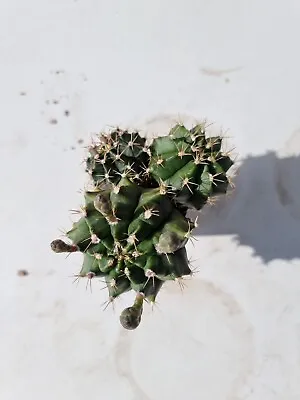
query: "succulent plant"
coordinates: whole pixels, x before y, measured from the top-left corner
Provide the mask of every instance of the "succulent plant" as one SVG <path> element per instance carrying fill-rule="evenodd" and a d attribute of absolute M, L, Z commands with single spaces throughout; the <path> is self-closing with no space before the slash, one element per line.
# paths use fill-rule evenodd
<path fill-rule="evenodd" d="M 136 298 L 133 306 L 124 310 L 119 319 L 125 329 L 134 329 L 140 324 L 144 300 L 153 303 L 164 282 L 178 280 L 191 273 L 185 247 L 196 224 L 185 215 L 189 208 L 200 209 L 213 196 L 226 192 L 228 184 L 227 172 L 233 163 L 228 154 L 221 153 L 222 137 L 207 138 L 203 126 L 199 124 L 190 130 L 178 125 L 171 130 L 169 135 L 157 138 L 150 144 L 136 132 L 131 133 L 117 129 L 106 135 L 100 135 L 98 143 L 94 143 L 90 148 L 86 166 L 94 184 L 94 188 L 84 193 L 85 201 L 80 218 L 66 234 L 70 244 L 56 238 L 51 244 L 52 250 L 57 253 L 66 252 L 83 252 L 83 264 L 78 276 L 89 279 L 100 277 L 105 281 L 109 295 L 108 303 L 129 290 L 136 291 Z"/>
<path fill-rule="evenodd" d="M 91 176 L 95 184 L 98 185 L 104 182 L 113 183 L 117 183 L 122 177 L 127 176 L 141 184 L 150 185 L 150 177 L 142 172 L 146 170 L 149 163 L 149 150 L 146 144 L 146 139 L 140 136 L 139 132 L 130 132 L 117 128 L 108 135 L 103 134 L 99 135 L 99 140 L 89 147 L 89 155 L 86 162 L 86 170 Z"/>
<path fill-rule="evenodd" d="M 154 140 L 149 149 L 151 156 L 149 168 L 152 177 L 158 182 L 162 182 L 172 189 L 174 196 L 173 198 L 176 203 L 188 208 L 200 209 L 207 203 L 208 199 L 219 194 L 227 192 L 229 181 L 226 173 L 233 164 L 233 161 L 228 154 L 222 152 L 222 136 L 207 137 L 204 126 L 201 124 L 194 126 L 190 131 L 184 125 L 177 125 L 172 128 L 168 136 L 159 137 Z"/>

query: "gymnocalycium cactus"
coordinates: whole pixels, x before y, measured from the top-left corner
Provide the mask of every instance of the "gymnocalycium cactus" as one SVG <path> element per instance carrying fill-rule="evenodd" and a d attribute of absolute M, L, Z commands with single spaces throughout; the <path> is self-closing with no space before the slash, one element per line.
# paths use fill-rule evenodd
<path fill-rule="evenodd" d="M 188 208 L 201 209 L 206 203 L 208 199 L 218 194 L 227 192 L 228 182 L 227 172 L 234 162 L 229 155 L 221 151 L 222 141 L 222 136 L 212 137 L 207 137 L 203 125 L 197 125 L 190 130 L 181 125 L 177 125 L 171 129 L 168 136 L 160 137 L 156 138 L 150 147 L 151 157 L 149 167 L 151 174 L 158 182 L 162 182 L 171 187 L 174 194 L 173 200 L 178 204 Z"/>
<path fill-rule="evenodd" d="M 100 277 L 106 281 L 110 303 L 123 293 L 133 290 L 137 293 L 133 306 L 125 309 L 121 314 L 120 321 L 125 329 L 134 329 L 140 324 L 144 300 L 153 303 L 164 282 L 168 280 L 174 281 L 191 274 L 185 246 L 196 224 L 186 216 L 188 209 L 201 209 L 211 197 L 226 192 L 229 183 L 227 173 L 233 162 L 228 153 L 223 153 L 221 147 L 222 137 L 207 137 L 204 125 L 197 125 L 190 130 L 182 125 L 176 125 L 167 136 L 158 137 L 149 144 L 136 132 L 132 133 L 116 129 L 106 135 L 100 134 L 98 142 L 89 147 L 89 155 L 86 162 L 86 170 L 91 177 L 94 185 L 93 189 L 84 193 L 85 205 L 82 210 L 82 216 L 66 234 L 70 244 L 56 238 L 51 244 L 53 252 L 83 252 L 83 264 L 78 276 L 90 279 Z"/>

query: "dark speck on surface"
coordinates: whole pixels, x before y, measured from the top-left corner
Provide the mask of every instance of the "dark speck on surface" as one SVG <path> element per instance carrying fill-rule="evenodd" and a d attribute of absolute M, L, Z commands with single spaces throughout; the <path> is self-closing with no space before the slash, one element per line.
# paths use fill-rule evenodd
<path fill-rule="evenodd" d="M 20 96 L 26 96 L 27 93 L 25 91 L 21 91 L 20 94 Z"/>
<path fill-rule="evenodd" d="M 21 277 L 28 276 L 29 274 L 27 270 L 18 270 L 17 275 Z"/>
<path fill-rule="evenodd" d="M 70 116 L 70 111 L 69 110 L 65 110 L 64 113 L 64 114 L 66 117 Z"/>
<path fill-rule="evenodd" d="M 72 149 L 70 150 L 75 150 L 77 148 L 74 146 L 69 147 Z"/>
<path fill-rule="evenodd" d="M 54 125 L 58 123 L 57 119 L 53 118 L 52 117 L 49 121 L 50 124 Z"/>
<path fill-rule="evenodd" d="M 84 140 L 80 138 L 81 139 L 78 139 L 77 143 L 79 144 L 83 144 L 84 142 Z"/>

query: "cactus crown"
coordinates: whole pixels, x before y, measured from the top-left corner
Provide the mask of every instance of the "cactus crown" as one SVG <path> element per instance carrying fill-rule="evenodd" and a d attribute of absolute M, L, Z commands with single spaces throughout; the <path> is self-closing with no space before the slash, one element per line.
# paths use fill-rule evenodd
<path fill-rule="evenodd" d="M 83 264 L 78 276 L 87 278 L 102 277 L 106 283 L 110 302 L 125 292 L 133 289 L 137 294 L 133 306 L 124 310 L 119 319 L 125 329 L 134 329 L 140 324 L 144 300 L 154 302 L 164 282 L 168 280 L 176 280 L 191 274 L 185 246 L 195 225 L 186 215 L 188 209 L 201 209 L 212 197 L 226 192 L 229 184 L 227 173 L 233 162 L 229 155 L 221 151 L 222 137 L 207 137 L 203 124 L 197 125 L 189 130 L 184 125 L 175 125 L 168 135 L 154 139 L 150 145 L 138 132 L 130 132 L 117 129 L 106 135 L 101 134 L 97 143 L 93 143 L 89 148 L 89 155 L 86 162 L 86 170 L 92 178 L 94 189 L 84 193 L 85 201 L 81 217 L 66 234 L 70 244 L 56 238 L 51 244 L 52 251 L 57 252 L 83 252 Z"/>

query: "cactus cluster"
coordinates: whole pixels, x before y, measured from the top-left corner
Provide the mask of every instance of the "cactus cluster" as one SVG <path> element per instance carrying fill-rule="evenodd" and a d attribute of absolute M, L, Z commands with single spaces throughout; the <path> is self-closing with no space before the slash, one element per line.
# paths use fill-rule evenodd
<path fill-rule="evenodd" d="M 164 282 L 168 280 L 178 280 L 192 273 L 189 263 L 185 246 L 195 226 L 194 222 L 187 217 L 188 208 L 199 210 L 214 196 L 226 192 L 229 184 L 227 172 L 233 163 L 230 155 L 222 152 L 222 137 L 207 137 L 204 125 L 197 125 L 190 130 L 182 125 L 175 125 L 167 136 L 157 137 L 150 144 L 137 132 L 130 132 L 116 129 L 107 134 L 100 134 L 98 140 L 89 147 L 89 153 L 86 163 L 86 169 L 93 182 L 93 189 L 84 193 L 85 203 L 80 218 L 66 234 L 70 244 L 56 238 L 50 245 L 54 252 L 83 252 L 83 264 L 78 276 L 90 279 L 100 277 L 105 281 L 111 302 L 123 293 L 132 290 L 136 292 L 136 299 L 133 306 L 125 309 L 121 314 L 120 321 L 125 329 L 134 329 L 140 324 L 144 300 L 153 303 Z"/>

